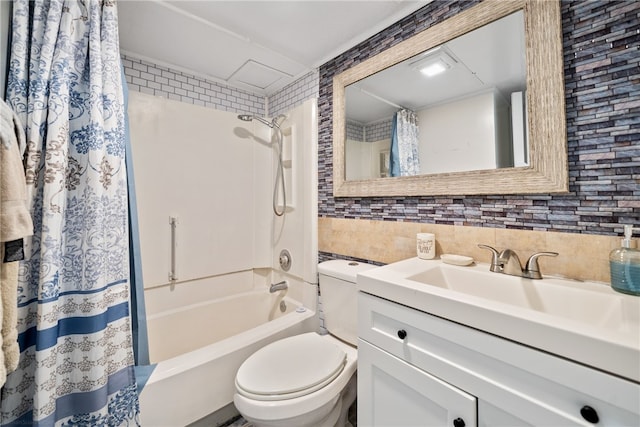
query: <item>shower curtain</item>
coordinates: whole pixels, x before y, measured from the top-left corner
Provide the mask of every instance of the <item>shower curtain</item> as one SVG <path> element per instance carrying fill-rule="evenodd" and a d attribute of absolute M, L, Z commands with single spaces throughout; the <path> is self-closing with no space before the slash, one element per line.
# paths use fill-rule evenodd
<path fill-rule="evenodd" d="M 146 309 L 144 297 L 144 291 L 141 260 L 141 250 L 140 246 L 137 202 L 136 197 L 128 114 L 128 87 L 125 79 L 124 68 L 121 67 L 121 80 L 123 88 L 125 119 L 125 161 L 127 173 L 129 237 L 129 247 L 131 304 L 132 332 L 135 366 L 145 366 L 150 364 L 148 342 L 148 336 L 146 318 Z M 138 384 L 140 393 L 142 385 Z"/>
<path fill-rule="evenodd" d="M 419 151 L 419 131 L 417 113 L 407 109 L 402 109 L 395 114 L 392 124 L 392 135 L 390 153 L 390 163 L 389 168 L 391 176 L 408 176 L 420 174 Z"/>
<path fill-rule="evenodd" d="M 21 263 L 18 287 L 18 340 L 21 352 L 19 366 L 8 378 L 2 392 L 0 415 L 2 425 L 71 426 L 107 426 L 136 425 L 139 412 L 134 372 L 129 299 L 129 244 L 127 210 L 127 186 L 125 162 L 125 116 L 121 78 L 116 5 L 114 0 L 16 0 L 13 4 L 13 32 L 6 100 L 20 117 L 26 130 L 27 148 L 25 164 L 30 207 L 34 222 L 34 237 L 24 246 L 27 260 Z"/>

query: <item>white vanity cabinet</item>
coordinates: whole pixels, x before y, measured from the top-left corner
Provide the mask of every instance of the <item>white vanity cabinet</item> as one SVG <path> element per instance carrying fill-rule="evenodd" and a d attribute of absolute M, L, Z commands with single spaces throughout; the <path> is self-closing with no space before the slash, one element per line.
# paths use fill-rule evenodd
<path fill-rule="evenodd" d="M 362 426 L 416 427 L 421 426 L 510 426 L 640 426 L 640 384 L 436 316 L 359 291 L 358 312 L 359 355 L 358 380 L 358 423 Z"/>

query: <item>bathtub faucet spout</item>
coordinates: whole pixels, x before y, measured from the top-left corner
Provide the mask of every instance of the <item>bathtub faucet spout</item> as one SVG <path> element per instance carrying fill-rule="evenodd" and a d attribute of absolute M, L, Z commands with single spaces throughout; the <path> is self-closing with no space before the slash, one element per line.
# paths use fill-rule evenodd
<path fill-rule="evenodd" d="M 285 280 L 274 284 L 272 284 L 270 285 L 269 292 L 272 293 L 282 290 L 284 290 L 288 288 L 288 281 Z"/>

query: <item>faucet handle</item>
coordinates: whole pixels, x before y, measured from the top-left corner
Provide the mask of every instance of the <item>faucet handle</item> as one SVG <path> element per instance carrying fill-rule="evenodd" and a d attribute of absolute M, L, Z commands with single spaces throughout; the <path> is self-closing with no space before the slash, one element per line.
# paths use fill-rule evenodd
<path fill-rule="evenodd" d="M 523 276 L 532 279 L 542 279 L 542 275 L 539 268 L 538 259 L 541 256 L 548 256 L 555 257 L 559 255 L 557 252 L 539 252 L 534 254 L 530 256 L 523 271 Z"/>
<path fill-rule="evenodd" d="M 494 248 L 488 245 L 480 244 L 476 245 L 482 249 L 486 249 L 492 251 L 492 258 L 490 267 L 490 271 L 495 272 L 500 272 L 499 258 L 500 256 L 499 252 Z"/>

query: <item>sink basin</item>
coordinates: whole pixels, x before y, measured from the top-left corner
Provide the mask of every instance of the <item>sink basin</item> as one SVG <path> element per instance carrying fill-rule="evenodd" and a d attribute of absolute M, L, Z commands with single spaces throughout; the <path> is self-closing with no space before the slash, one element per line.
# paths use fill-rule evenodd
<path fill-rule="evenodd" d="M 635 381 L 640 383 L 640 298 L 615 292 L 606 284 L 547 277 L 536 280 L 490 272 L 488 263 L 468 266 L 445 265 L 441 260 L 424 260 L 413 258 L 367 271 L 358 275 L 359 290 L 462 324 L 573 360 Z"/>
<path fill-rule="evenodd" d="M 551 278 L 535 280 L 495 273 L 477 268 L 456 267 L 445 264 L 438 264 L 417 274 L 406 277 L 410 280 L 464 294 L 514 306 L 526 310 L 532 310 L 549 315 L 572 320 L 594 326 L 615 329 L 628 327 L 632 329 L 640 324 L 640 298 L 627 298 L 623 295 L 611 292 L 608 287 L 598 284 Z M 640 336 L 640 328 L 635 330 Z"/>

